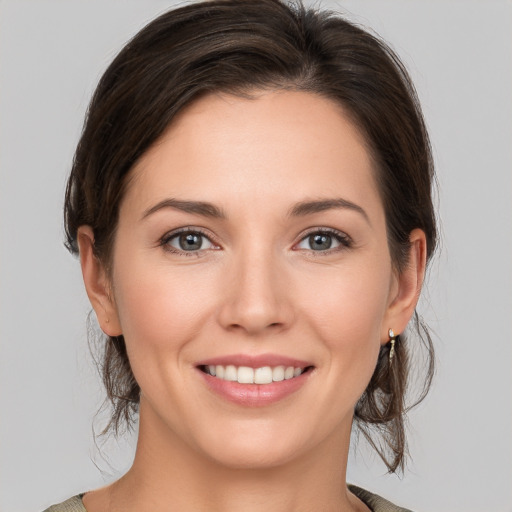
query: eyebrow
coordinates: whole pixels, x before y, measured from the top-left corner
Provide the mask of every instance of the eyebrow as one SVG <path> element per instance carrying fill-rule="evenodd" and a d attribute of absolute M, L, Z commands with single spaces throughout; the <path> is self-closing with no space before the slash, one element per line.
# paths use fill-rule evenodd
<path fill-rule="evenodd" d="M 329 199 L 309 201 L 300 202 L 293 206 L 289 213 L 290 216 L 305 216 L 333 209 L 346 209 L 354 211 L 362 215 L 371 226 L 371 223 L 367 213 L 362 207 L 352 202 L 342 198 L 332 198 L 334 199 Z"/>
<path fill-rule="evenodd" d="M 145 210 L 141 220 L 164 208 L 170 208 L 206 217 L 224 219 L 226 217 L 222 210 L 211 203 L 199 201 L 185 201 L 172 198 L 168 198 Z"/>
<path fill-rule="evenodd" d="M 144 219 L 161 209 L 168 208 L 176 209 L 185 212 L 212 218 L 224 219 L 227 217 L 222 210 L 211 203 L 200 201 L 185 201 L 172 198 L 168 198 L 145 210 L 142 219 Z M 369 224 L 371 224 L 368 216 L 365 210 L 358 205 L 350 201 L 340 198 L 329 199 L 299 202 L 290 209 L 288 215 L 294 217 L 298 217 L 310 215 L 332 209 L 348 209 L 357 212 L 362 215 Z"/>

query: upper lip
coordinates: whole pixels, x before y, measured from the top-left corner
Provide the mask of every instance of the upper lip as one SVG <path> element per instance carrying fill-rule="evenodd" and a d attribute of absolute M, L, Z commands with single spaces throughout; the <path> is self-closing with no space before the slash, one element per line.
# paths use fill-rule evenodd
<path fill-rule="evenodd" d="M 198 362 L 196 366 L 222 365 L 223 366 L 231 365 L 239 367 L 242 366 L 253 368 L 259 368 L 267 366 L 273 367 L 280 366 L 302 368 L 313 366 L 310 362 L 287 356 L 275 354 L 250 355 L 246 354 L 232 354 L 206 359 Z"/>

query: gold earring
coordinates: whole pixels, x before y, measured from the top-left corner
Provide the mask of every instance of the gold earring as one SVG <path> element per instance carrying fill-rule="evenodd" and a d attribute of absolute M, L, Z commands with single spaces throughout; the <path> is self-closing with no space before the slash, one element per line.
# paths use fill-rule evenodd
<path fill-rule="evenodd" d="M 395 353 L 395 343 L 398 336 L 399 335 L 395 335 L 394 330 L 390 328 L 388 332 L 388 333 L 390 340 L 391 346 L 389 354 L 389 362 L 391 363 Z"/>

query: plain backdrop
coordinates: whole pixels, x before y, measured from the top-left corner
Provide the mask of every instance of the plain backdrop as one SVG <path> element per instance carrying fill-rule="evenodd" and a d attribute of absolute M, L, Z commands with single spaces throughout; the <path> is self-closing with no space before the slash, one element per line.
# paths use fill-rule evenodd
<path fill-rule="evenodd" d="M 349 467 L 349 480 L 419 512 L 512 512 L 512 228 L 512 5 L 511 1 L 357 0 L 336 3 L 325 0 L 321 5 L 348 12 L 349 18 L 376 31 L 393 46 L 406 63 L 417 86 L 432 139 L 440 185 L 439 214 L 442 237 L 441 251 L 431 270 L 426 297 L 420 308 L 433 329 L 438 358 L 438 373 L 431 393 L 425 402 L 410 415 L 410 450 L 413 458 L 403 479 L 385 475 L 385 468 L 362 443 L 355 445 Z M 65 182 L 90 96 L 102 72 L 128 38 L 160 12 L 175 4 L 169 1 L 114 0 L 0 0 L 0 506 L 2 512 L 37 512 L 78 492 L 99 486 L 126 469 L 131 457 L 132 438 L 97 449 L 92 441 L 92 419 L 103 397 L 87 346 L 86 319 L 89 307 L 82 285 L 78 262 L 63 248 L 62 207 Z"/>

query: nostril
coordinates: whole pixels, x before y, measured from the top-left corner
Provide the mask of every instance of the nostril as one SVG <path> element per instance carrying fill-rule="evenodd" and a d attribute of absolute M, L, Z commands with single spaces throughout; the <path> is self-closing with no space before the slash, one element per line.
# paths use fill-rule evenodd
<path fill-rule="evenodd" d="M 272 301 L 258 295 L 247 294 L 243 297 L 228 297 L 226 301 L 222 303 L 218 313 L 218 319 L 223 328 L 234 332 L 243 330 L 248 334 L 253 335 L 261 333 L 266 329 L 274 333 L 288 326 L 291 322 L 293 317 L 290 306 L 286 301 Z"/>

